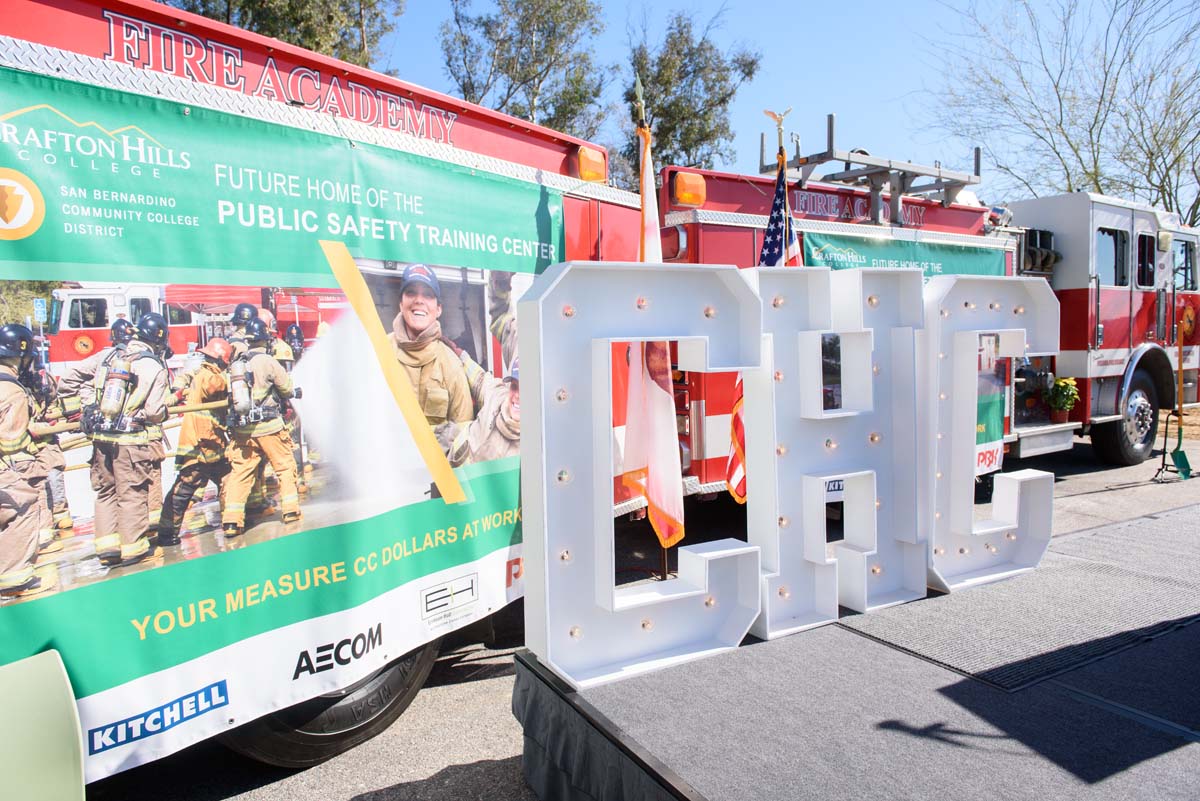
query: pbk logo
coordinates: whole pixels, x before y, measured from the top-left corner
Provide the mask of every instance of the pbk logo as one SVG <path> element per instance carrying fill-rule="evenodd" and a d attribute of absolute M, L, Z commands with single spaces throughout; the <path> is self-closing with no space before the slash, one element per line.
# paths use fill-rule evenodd
<path fill-rule="evenodd" d="M 980 451 L 977 455 L 977 469 L 988 469 L 997 467 L 999 462 L 1001 452 L 999 448 L 988 448 L 990 449 Z"/>
<path fill-rule="evenodd" d="M 228 704 L 228 694 L 226 681 L 222 680 L 157 707 L 112 724 L 90 729 L 88 733 L 88 753 L 94 755 L 122 745 L 159 734 L 187 721 Z"/>
<path fill-rule="evenodd" d="M 361 658 L 382 644 L 382 624 L 378 623 L 373 629 L 341 640 L 335 643 L 329 643 L 317 646 L 313 651 L 304 650 L 299 654 L 293 676 L 293 682 L 303 674 L 313 674 L 330 670 L 339 665 L 345 666 Z"/>
<path fill-rule="evenodd" d="M 36 232 L 44 221 L 46 209 L 45 200 L 37 185 L 27 175 L 12 169 L 0 168 L 0 240 L 17 240 L 25 238 Z"/>
<path fill-rule="evenodd" d="M 511 588 L 514 582 L 523 577 L 523 558 L 517 558 L 508 560 L 506 564 L 506 587 Z"/>

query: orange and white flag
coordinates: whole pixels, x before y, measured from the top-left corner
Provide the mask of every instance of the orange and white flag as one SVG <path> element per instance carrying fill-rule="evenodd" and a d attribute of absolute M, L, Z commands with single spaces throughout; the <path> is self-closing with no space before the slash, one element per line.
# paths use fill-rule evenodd
<path fill-rule="evenodd" d="M 731 448 L 728 456 L 726 484 L 729 491 L 737 503 L 742 504 L 746 503 L 745 440 L 743 406 L 744 408 L 744 392 L 742 376 L 739 371 L 735 383 L 735 398 L 731 415 Z"/>
<path fill-rule="evenodd" d="M 637 132 L 640 142 L 640 184 L 641 206 L 641 235 L 639 251 L 639 262 L 662 263 L 662 254 L 658 213 L 657 198 L 651 149 L 651 130 L 645 126 L 639 126 Z"/>
<path fill-rule="evenodd" d="M 676 419 L 669 342 L 633 342 L 630 351 L 624 457 L 624 484 L 647 499 L 649 520 L 663 547 L 670 547 L 684 538 L 682 473 Z M 642 125 L 638 130 L 641 147 L 641 186 L 642 220 L 640 255 L 643 262 L 661 263 L 662 258 L 653 165 L 650 151 L 651 135 L 649 128 Z"/>
<path fill-rule="evenodd" d="M 671 375 L 670 352 L 667 342 L 633 342 L 630 349 L 628 411 L 625 433 L 624 466 L 626 471 L 623 478 L 627 486 L 647 499 L 649 520 L 663 547 L 667 549 L 684 538 L 682 476 Z"/>

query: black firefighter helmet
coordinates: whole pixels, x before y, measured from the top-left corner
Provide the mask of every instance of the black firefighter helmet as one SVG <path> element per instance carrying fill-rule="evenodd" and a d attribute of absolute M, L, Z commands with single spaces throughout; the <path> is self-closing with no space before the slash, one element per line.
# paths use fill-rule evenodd
<path fill-rule="evenodd" d="M 246 325 L 244 335 L 247 342 L 253 344 L 269 342 L 273 338 L 270 330 L 265 322 L 257 318 L 252 320 Z"/>
<path fill-rule="evenodd" d="M 252 304 L 246 303 L 238 303 L 231 316 L 231 323 L 236 327 L 244 327 L 253 321 L 258 319 L 258 308 Z"/>
<path fill-rule="evenodd" d="M 303 348 L 305 339 L 301 328 L 297 323 L 292 323 L 287 328 L 285 334 L 285 342 L 294 349 Z"/>
<path fill-rule="evenodd" d="M 118 318 L 113 323 L 110 329 L 110 343 L 115 346 L 124 345 L 131 341 L 135 332 L 135 325 L 125 318 Z"/>
<path fill-rule="evenodd" d="M 169 329 L 167 320 L 159 313 L 151 312 L 143 315 L 139 320 L 136 327 L 136 338 L 140 341 L 150 345 L 158 351 L 163 351 L 167 348 Z"/>
<path fill-rule="evenodd" d="M 31 330 L 25 326 L 20 324 L 11 323 L 0 326 L 0 358 L 19 358 L 19 372 L 26 372 L 32 367 L 34 355 L 34 336 Z"/>

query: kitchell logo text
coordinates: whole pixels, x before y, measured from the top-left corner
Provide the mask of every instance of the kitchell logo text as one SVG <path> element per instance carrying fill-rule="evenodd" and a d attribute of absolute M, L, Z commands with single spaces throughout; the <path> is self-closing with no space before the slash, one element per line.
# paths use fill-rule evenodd
<path fill-rule="evenodd" d="M 222 680 L 150 710 L 111 724 L 91 729 L 88 733 L 88 753 L 94 755 L 122 745 L 159 734 L 187 721 L 229 704 L 226 680 Z"/>

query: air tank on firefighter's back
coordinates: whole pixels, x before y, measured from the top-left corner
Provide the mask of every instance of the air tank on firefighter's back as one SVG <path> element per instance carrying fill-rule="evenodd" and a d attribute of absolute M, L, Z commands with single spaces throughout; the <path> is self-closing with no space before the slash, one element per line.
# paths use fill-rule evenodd
<path fill-rule="evenodd" d="M 109 420 L 115 420 L 123 413 L 131 379 L 131 363 L 124 358 L 116 357 L 108 364 L 99 405 L 100 415 Z"/>
<path fill-rule="evenodd" d="M 237 359 L 230 367 L 230 390 L 233 410 L 238 414 L 244 415 L 250 412 L 252 404 L 249 385 L 247 379 L 247 369 L 245 360 Z"/>

